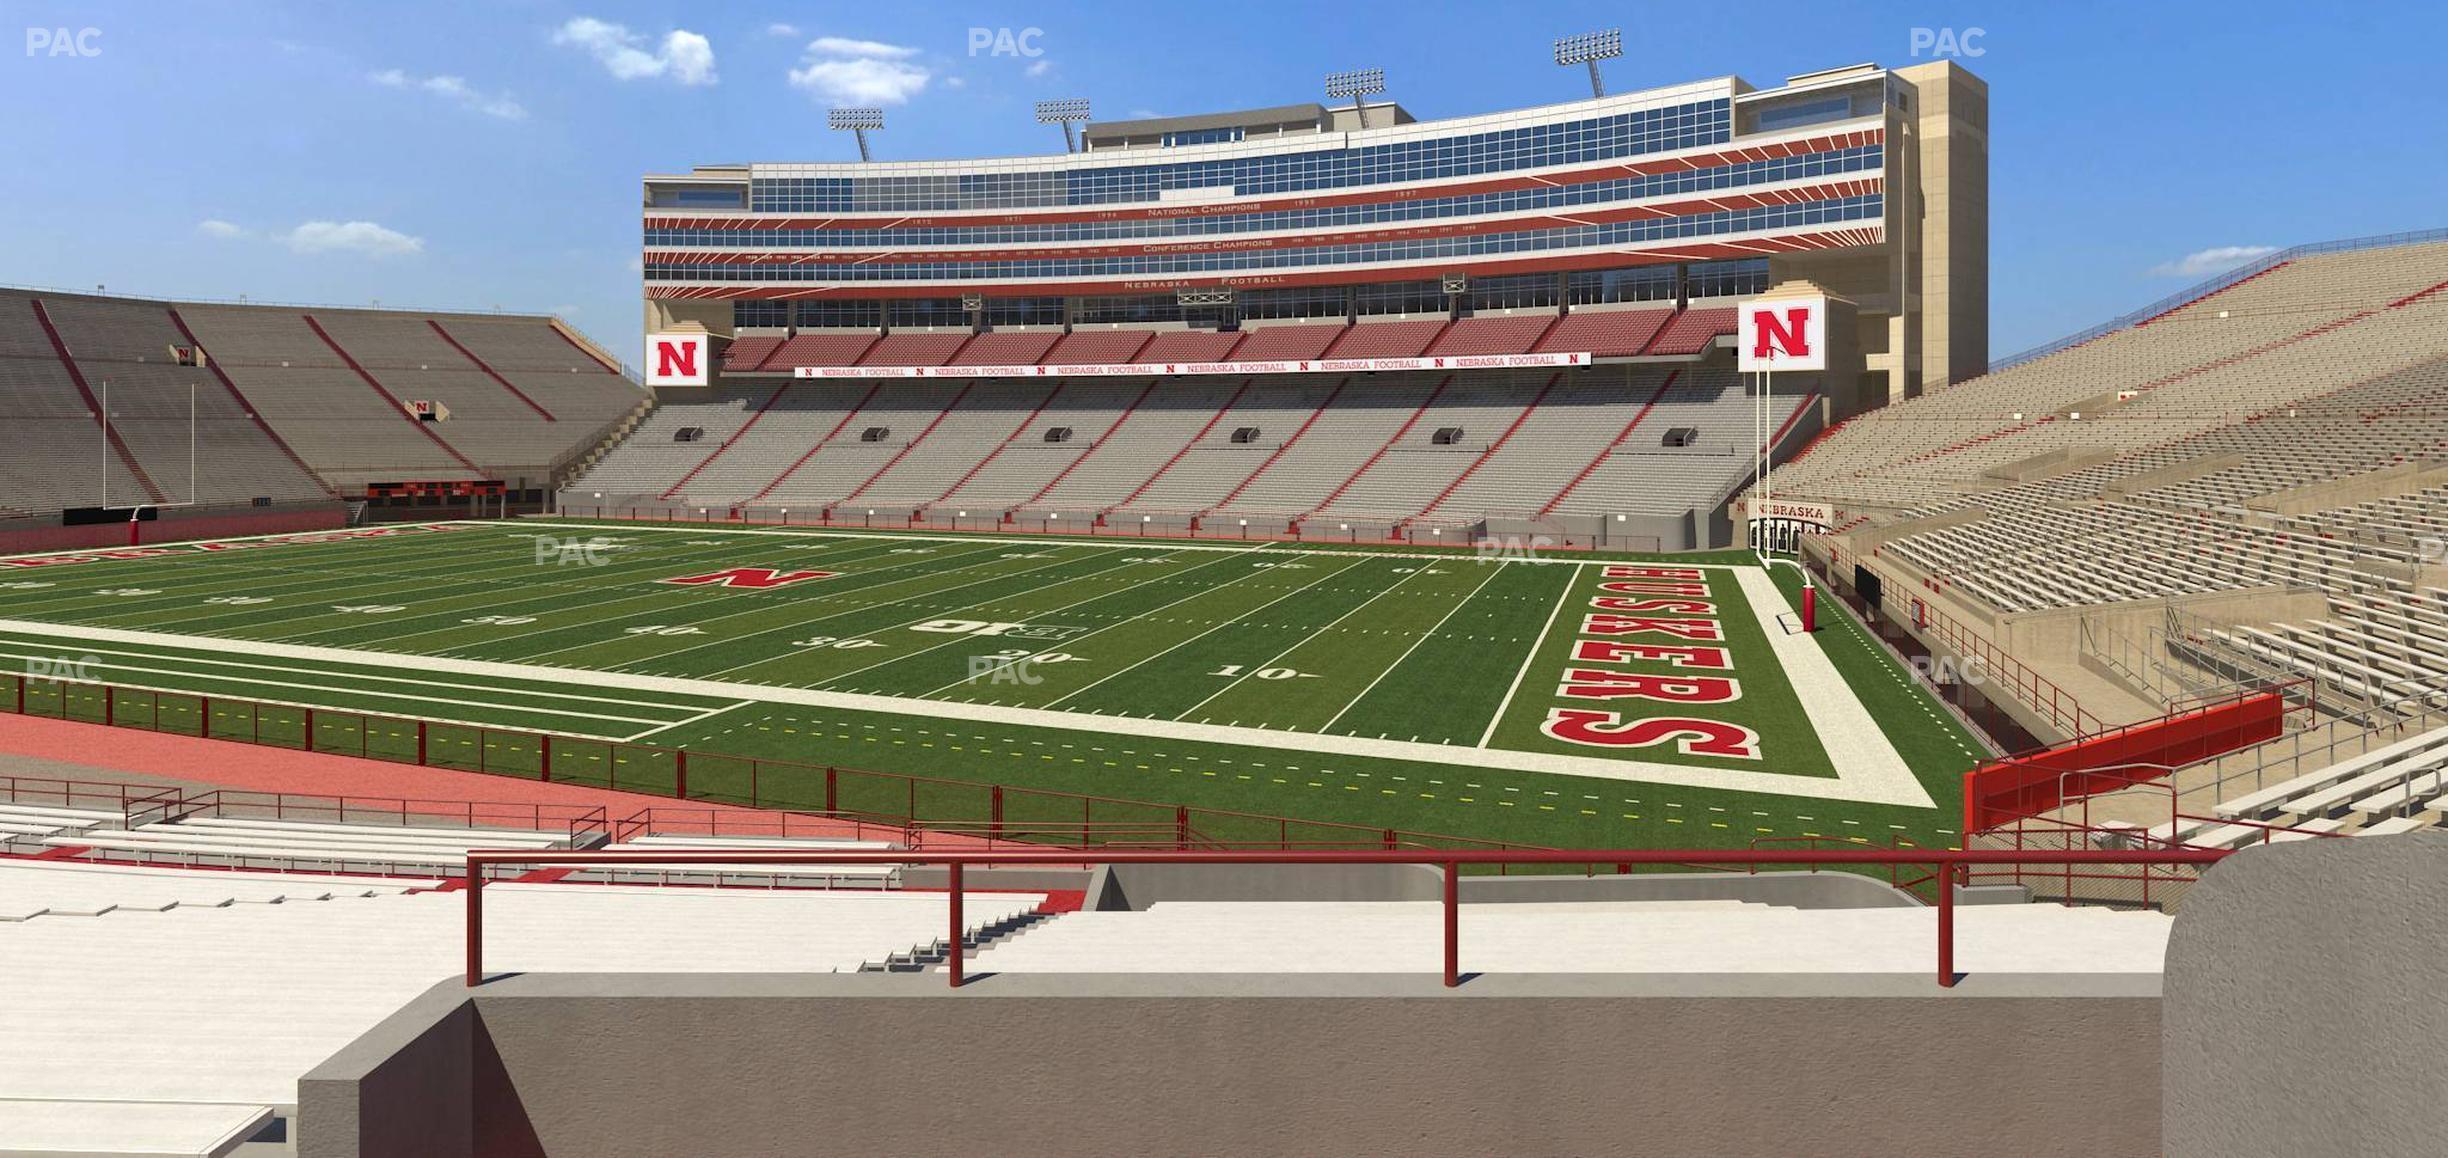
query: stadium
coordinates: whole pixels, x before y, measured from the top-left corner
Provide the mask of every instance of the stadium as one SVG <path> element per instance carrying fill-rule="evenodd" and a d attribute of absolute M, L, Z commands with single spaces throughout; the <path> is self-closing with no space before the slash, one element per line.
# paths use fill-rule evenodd
<path fill-rule="evenodd" d="M 1493 104 L 1450 77 L 1408 111 L 1378 68 L 1330 72 L 1313 102 L 1099 120 L 1078 97 L 1033 101 L 1033 154 L 897 159 L 902 99 L 830 102 L 824 156 L 650 170 L 691 138 L 624 153 L 617 294 L 637 333 L 600 341 L 561 310 L 430 309 L 5 286 L 0 308 L 0 1154 L 384 1155 L 942 1153 L 2428 1154 L 2439 1146 L 2448 746 L 2448 230 L 2302 239 L 2186 273 L 2183 288 L 2062 338 L 2000 356 L 1993 267 L 1992 122 L 2048 98 L 1991 87 L 1977 58 L 1834 66 L 1755 85 L 1607 31 L 1553 42 L 1568 100 Z M 711 86 L 709 40 L 572 17 L 542 47 L 622 81 Z M 926 74 L 919 49 L 825 36 L 792 86 Z M 312 255 L 351 237 L 397 257 L 425 244 L 366 222 L 286 234 L 214 220 L 203 236 Z M 364 82 L 513 123 L 539 114 L 455 75 Z M 1303 95 L 1234 80 L 1217 106 Z"/>

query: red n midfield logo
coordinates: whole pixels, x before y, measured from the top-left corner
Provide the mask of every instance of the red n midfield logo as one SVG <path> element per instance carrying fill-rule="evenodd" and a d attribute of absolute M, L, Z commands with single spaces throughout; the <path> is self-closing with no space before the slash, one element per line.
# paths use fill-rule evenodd
<path fill-rule="evenodd" d="M 658 581 L 663 584 L 697 586 L 711 585 L 734 588 L 771 589 L 804 581 L 836 577 L 836 572 L 809 570 L 783 572 L 769 568 L 741 567 L 710 573 L 671 578 Z"/>
<path fill-rule="evenodd" d="M 697 361 L 700 345 L 694 342 L 659 340 L 655 343 L 656 349 L 656 377 L 676 377 L 693 378 L 698 375 Z"/>
<path fill-rule="evenodd" d="M 1786 307 L 1781 323 L 1774 309 L 1754 308 L 1755 343 L 1752 352 L 1753 359 L 1766 360 L 1778 357 L 1807 358 L 1811 356 L 1808 337 L 1809 306 Z"/>

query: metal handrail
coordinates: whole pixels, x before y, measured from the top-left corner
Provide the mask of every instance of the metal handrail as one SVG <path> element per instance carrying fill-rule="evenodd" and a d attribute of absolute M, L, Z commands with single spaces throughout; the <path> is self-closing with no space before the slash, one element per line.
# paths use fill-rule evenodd
<path fill-rule="evenodd" d="M 503 865 L 580 867 L 606 865 L 944 865 L 947 869 L 949 928 L 946 963 L 951 986 L 964 984 L 964 870 L 970 866 L 1072 867 L 1085 864 L 1319 865 L 1421 865 L 1442 868 L 1443 982 L 1448 988 L 1460 985 L 1458 882 L 1462 865 L 1615 863 L 1620 866 L 1736 866 L 1766 864 L 1932 865 L 1937 869 L 1937 981 L 1952 988 L 1962 977 L 1954 968 L 1954 879 L 1971 866 L 1989 864 L 2132 865 L 2211 865 L 2232 854 L 2226 850 L 2096 850 L 2025 852 L 2005 850 L 1621 850 L 1404 851 L 1265 851 L 879 852 L 780 852 L 764 850 L 617 853 L 543 850 L 473 850 L 466 856 L 465 984 L 471 988 L 484 983 L 482 899 L 486 869 Z"/>

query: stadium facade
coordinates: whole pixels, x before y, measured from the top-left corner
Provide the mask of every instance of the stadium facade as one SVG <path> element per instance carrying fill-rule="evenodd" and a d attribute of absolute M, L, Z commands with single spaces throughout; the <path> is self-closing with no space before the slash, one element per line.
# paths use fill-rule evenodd
<path fill-rule="evenodd" d="M 1419 122 L 1394 104 L 1333 108 L 1304 104 L 1233 113 L 1089 124 L 1081 153 L 974 160 L 721 164 L 644 179 L 643 280 L 648 334 L 704 330 L 719 339 L 829 331 L 930 332 L 1264 327 L 1269 324 L 1548 313 L 1741 299 L 1783 283 L 1808 282 L 1852 303 L 1860 318 L 1853 365 L 1830 370 L 1838 405 L 1876 405 L 1980 373 L 1987 360 L 1987 88 L 1979 77 L 1946 61 L 1893 70 L 1863 64 L 1793 77 L 1775 89 L 1723 77 L 1529 109 Z M 786 373 L 827 361 L 814 353 L 729 373 Z"/>

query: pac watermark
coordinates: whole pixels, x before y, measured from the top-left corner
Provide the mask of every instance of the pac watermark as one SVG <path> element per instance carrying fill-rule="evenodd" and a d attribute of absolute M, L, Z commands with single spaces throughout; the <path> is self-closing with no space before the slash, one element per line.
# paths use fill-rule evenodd
<path fill-rule="evenodd" d="M 25 29 L 25 56 L 29 58 L 93 58 L 102 55 L 102 30 L 92 27 L 75 28 L 30 26 Z"/>
<path fill-rule="evenodd" d="M 564 537 L 538 534 L 533 540 L 534 560 L 537 565 L 601 567 L 611 564 L 610 555 L 615 549 L 614 541 L 604 535 L 586 538 Z"/>
<path fill-rule="evenodd" d="M 1551 549 L 1555 541 L 1544 535 L 1521 536 L 1515 535 L 1485 537 L 1474 544 L 1478 559 L 1497 561 L 1535 561 L 1543 558 L 1541 552 Z"/>
<path fill-rule="evenodd" d="M 1987 31 L 1980 27 L 1912 27 L 1908 36 L 1909 55 L 1917 59 L 1978 58 L 1985 55 L 1986 49 L 1981 43 Z"/>
<path fill-rule="evenodd" d="M 2433 536 L 2419 537 L 2414 540 L 2416 558 L 2422 565 L 2439 565 L 2448 564 L 2448 538 Z"/>
<path fill-rule="evenodd" d="M 968 674 L 964 682 L 971 685 L 985 684 L 990 685 L 1035 686 L 1044 683 L 1044 678 L 1036 669 L 1036 657 L 1024 655 L 1015 657 L 1007 654 L 974 655 L 967 656 Z"/>
<path fill-rule="evenodd" d="M 75 657 L 26 657 L 23 675 L 29 679 L 50 681 L 99 682 L 96 675 L 103 662 L 98 656 L 88 654 Z"/>
<path fill-rule="evenodd" d="M 1912 657 L 1909 662 L 1916 675 L 1926 684 L 1937 686 L 1957 685 L 1976 688 L 1984 686 L 1989 682 L 1987 662 L 1979 657 L 1965 657 L 1961 658 L 1923 655 Z"/>
<path fill-rule="evenodd" d="M 1042 56 L 1045 50 L 1039 42 L 1045 34 L 1041 28 L 1033 27 L 1019 28 L 973 26 L 967 29 L 967 47 L 969 57 L 997 57 L 1034 58 Z"/>

